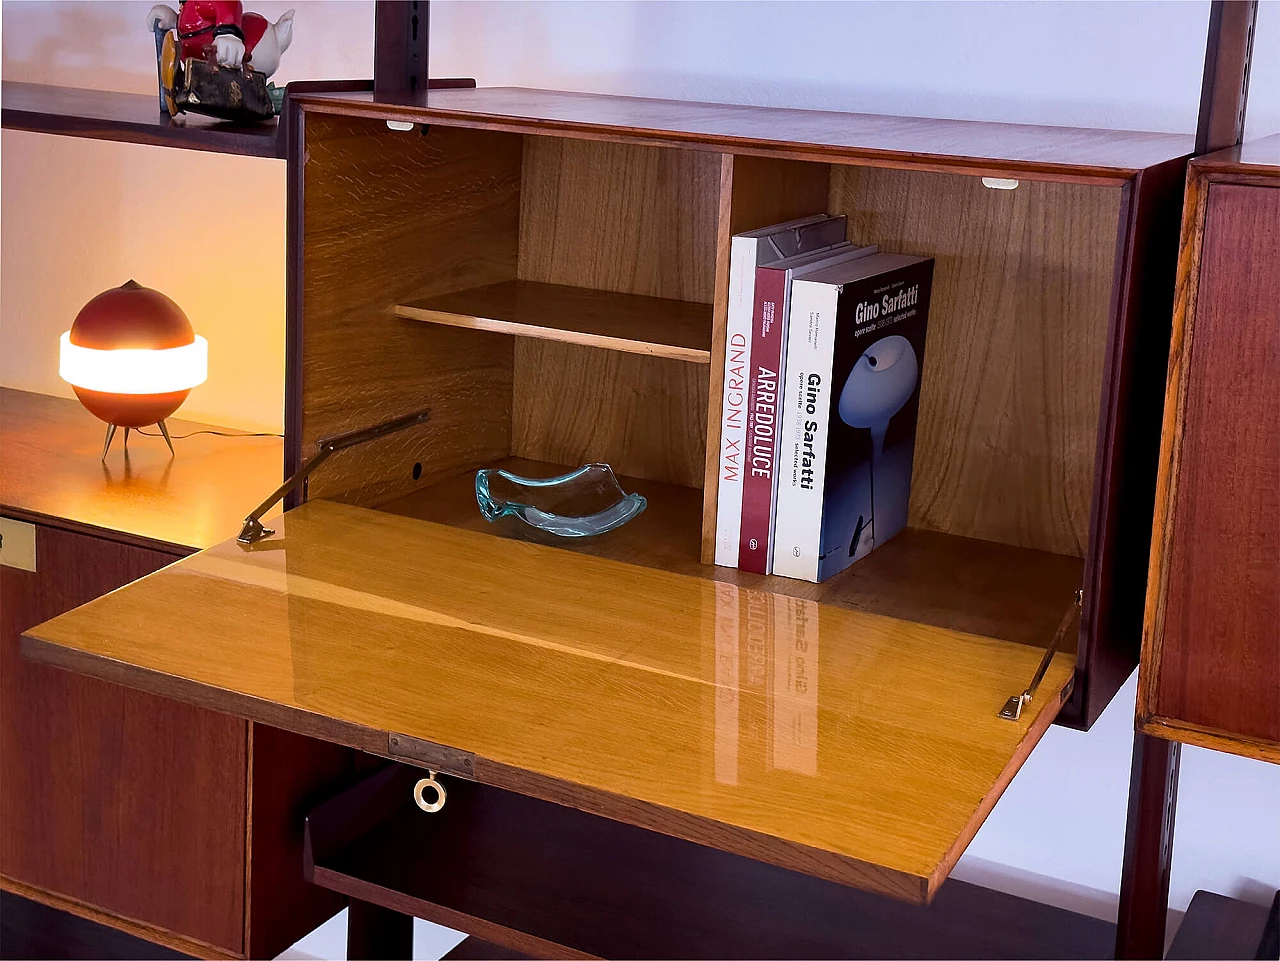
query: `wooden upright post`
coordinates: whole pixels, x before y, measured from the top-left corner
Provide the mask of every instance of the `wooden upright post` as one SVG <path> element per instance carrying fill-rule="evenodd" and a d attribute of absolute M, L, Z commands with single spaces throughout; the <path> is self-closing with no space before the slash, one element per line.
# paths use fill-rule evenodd
<path fill-rule="evenodd" d="M 1214 0 L 1211 4 L 1195 153 L 1199 155 L 1236 145 L 1242 141 L 1249 80 L 1249 73 L 1258 0 Z"/>
<path fill-rule="evenodd" d="M 374 99 L 384 98 L 398 102 L 425 104 L 428 86 L 429 32 L 429 3 L 425 0 L 375 0 Z"/>

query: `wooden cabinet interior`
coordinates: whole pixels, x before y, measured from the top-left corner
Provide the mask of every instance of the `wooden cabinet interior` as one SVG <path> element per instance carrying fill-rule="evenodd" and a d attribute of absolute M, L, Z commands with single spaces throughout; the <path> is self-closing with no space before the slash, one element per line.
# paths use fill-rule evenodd
<path fill-rule="evenodd" d="M 1014 190 L 992 190 L 973 173 L 833 163 L 603 139 L 582 139 L 434 124 L 396 133 L 374 119 L 307 109 L 304 122 L 299 423 L 295 437 L 305 455 L 317 439 L 429 404 L 430 423 L 341 456 L 311 481 L 310 494 L 476 528 L 469 476 L 476 468 L 519 462 L 543 474 L 605 460 L 650 497 L 649 513 L 612 543 L 577 548 L 669 569 L 696 571 L 709 561 L 713 536 L 729 238 L 736 232 L 823 210 L 848 215 L 850 240 L 937 258 L 911 501 L 911 529 L 902 542 L 820 587 L 771 578 L 767 589 L 930 623 L 978 627 L 988 636 L 1044 645 L 1076 590 L 1086 586 L 1101 464 L 1114 413 L 1101 405 L 1120 363 L 1116 345 L 1135 254 L 1125 242 L 1139 193 L 1115 177 L 1030 175 Z M 1076 723 L 1088 725 L 1137 661 L 1138 625 L 1131 617 L 1116 659 L 1092 706 L 1075 706 Z M 1083 661 L 1108 617 L 1092 610 L 1086 590 Z M 641 297 L 662 299 L 647 329 Z M 710 363 L 679 350 L 693 343 L 707 346 Z M 719 570 L 713 576 L 745 582 L 747 575 Z"/>

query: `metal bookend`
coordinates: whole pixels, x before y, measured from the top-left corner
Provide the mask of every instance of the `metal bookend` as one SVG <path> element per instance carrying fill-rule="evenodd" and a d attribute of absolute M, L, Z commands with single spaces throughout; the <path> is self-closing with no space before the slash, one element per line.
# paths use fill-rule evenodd
<path fill-rule="evenodd" d="M 429 417 L 429 408 L 420 410 L 374 426 L 319 440 L 316 455 L 286 480 L 268 498 L 246 517 L 237 541 L 243 545 L 250 545 L 274 533 L 272 529 L 264 527 L 260 518 L 273 506 L 292 490 L 304 483 L 307 477 L 331 455 L 338 451 L 365 443 L 425 422 Z"/>
<path fill-rule="evenodd" d="M 1019 721 L 1024 705 L 1031 700 L 1046 673 L 1059 646 L 1080 614 L 1082 606 L 1083 592 L 1077 589 L 1072 603 L 1066 612 L 1047 648 L 1030 683 L 1022 693 L 1010 696 L 999 714 L 1001 718 L 1012 721 Z"/>

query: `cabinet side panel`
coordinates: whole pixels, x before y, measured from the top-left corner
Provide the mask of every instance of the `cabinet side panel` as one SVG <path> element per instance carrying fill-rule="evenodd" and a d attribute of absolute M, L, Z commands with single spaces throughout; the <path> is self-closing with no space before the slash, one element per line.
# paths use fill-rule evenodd
<path fill-rule="evenodd" d="M 514 279 L 516 270 L 521 136 L 433 125 L 428 133 L 391 131 L 381 121 L 306 113 L 301 314 L 301 440 L 304 460 L 319 438 L 370 425 L 422 407 L 431 407 L 431 421 L 340 455 L 311 478 L 309 493 L 366 505 L 407 493 L 446 475 L 508 455 L 510 443 L 511 338 L 396 319 L 391 307 L 437 293 Z"/>
<path fill-rule="evenodd" d="M 37 531 L 37 573 L 0 567 L 0 755 L 3 759 L 3 790 L 0 794 L 0 873 L 17 881 L 237 953 L 244 952 L 244 871 L 246 816 L 246 722 L 228 716 L 20 659 L 18 646 L 21 632 L 172 562 L 172 555 L 44 527 Z"/>
<path fill-rule="evenodd" d="M 1182 420 L 1175 497 L 1167 543 L 1165 597 L 1154 710 L 1160 717 L 1274 743 L 1280 740 L 1280 533 L 1280 189 L 1213 183 L 1209 189 Z"/>
<path fill-rule="evenodd" d="M 273 958 L 344 907 L 346 901 L 339 895 L 305 882 L 302 871 L 303 825 L 306 814 L 320 800 L 336 791 L 354 772 L 354 752 L 349 749 L 254 722 L 252 742 L 251 841 L 250 848 L 249 957 Z"/>
<path fill-rule="evenodd" d="M 1121 200 L 1119 188 L 1023 180 L 1015 190 L 989 190 L 977 177 L 834 165 L 831 176 L 830 212 L 848 214 L 850 241 L 876 244 L 884 250 L 934 257 L 936 261 L 920 407 L 910 513 L 912 526 L 1080 557 L 1087 552 L 1100 398 Z"/>

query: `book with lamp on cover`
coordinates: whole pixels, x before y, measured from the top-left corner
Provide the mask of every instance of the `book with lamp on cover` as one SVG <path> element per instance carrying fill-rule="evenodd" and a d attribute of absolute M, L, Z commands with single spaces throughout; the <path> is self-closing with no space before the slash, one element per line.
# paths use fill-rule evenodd
<path fill-rule="evenodd" d="M 756 268 L 794 255 L 828 249 L 845 241 L 846 217 L 818 214 L 738 234 L 731 239 L 729 290 L 726 328 L 724 380 L 722 397 L 715 564 L 735 568 L 738 564 L 747 419 L 747 393 L 749 385 L 752 318 L 755 301 Z"/>
<path fill-rule="evenodd" d="M 793 279 L 781 416 L 781 450 L 772 573 L 817 582 L 839 572 L 906 527 L 933 266 L 933 259 L 897 254 L 883 253 L 822 268 Z"/>
<path fill-rule="evenodd" d="M 746 458 L 744 462 L 738 568 L 763 575 L 770 572 L 772 555 L 779 433 L 780 375 L 785 354 L 787 306 L 793 280 L 828 266 L 869 256 L 877 250 L 875 246 L 857 247 L 844 242 L 826 250 L 789 258 L 756 268 L 755 301 L 752 318 L 746 423 Z"/>

